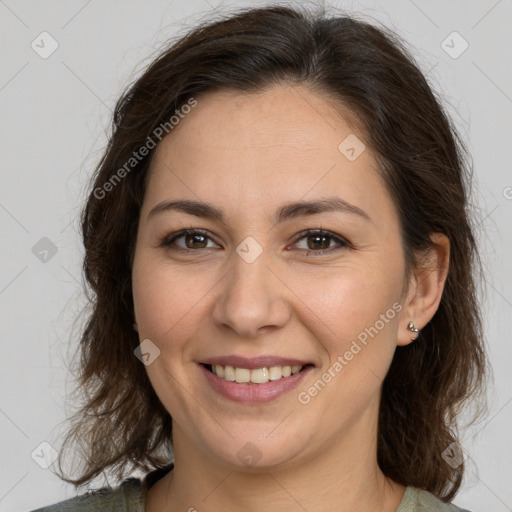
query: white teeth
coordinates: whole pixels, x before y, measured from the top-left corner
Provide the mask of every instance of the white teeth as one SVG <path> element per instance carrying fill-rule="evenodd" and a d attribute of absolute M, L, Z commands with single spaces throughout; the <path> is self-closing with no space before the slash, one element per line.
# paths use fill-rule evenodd
<path fill-rule="evenodd" d="M 282 374 L 281 367 L 279 366 L 273 366 L 269 367 L 269 379 L 272 380 L 277 380 L 281 378 L 282 378 Z"/>
<path fill-rule="evenodd" d="M 269 381 L 269 373 L 268 368 L 259 368 L 257 369 L 252 369 L 251 372 L 251 382 L 256 383 L 265 383 Z"/>
<path fill-rule="evenodd" d="M 234 368 L 231 366 L 225 366 L 224 369 L 224 374 L 223 378 L 228 381 L 235 381 L 235 375 Z"/>
<path fill-rule="evenodd" d="M 219 377 L 231 382 L 263 384 L 272 381 L 278 380 L 284 377 L 288 377 L 293 374 L 300 372 L 303 367 L 299 365 L 289 366 L 273 366 L 254 369 L 239 368 L 230 366 L 212 365 L 211 368 L 213 373 Z"/>
<path fill-rule="evenodd" d="M 235 376 L 235 381 L 239 383 L 246 383 L 250 382 L 251 372 L 251 370 L 243 368 L 235 368 L 234 372 Z"/>

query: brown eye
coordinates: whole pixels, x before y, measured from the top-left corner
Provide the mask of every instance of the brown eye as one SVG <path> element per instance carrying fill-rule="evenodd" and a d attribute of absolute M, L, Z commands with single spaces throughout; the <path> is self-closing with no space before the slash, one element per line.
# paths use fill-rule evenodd
<path fill-rule="evenodd" d="M 162 240 L 161 245 L 163 247 L 169 248 L 174 250 L 186 252 L 192 250 L 213 248 L 208 246 L 208 243 L 211 239 L 204 230 L 184 230 L 166 237 Z M 185 241 L 181 243 L 177 243 L 179 239 Z"/>
<path fill-rule="evenodd" d="M 187 247 L 192 249 L 197 248 L 205 248 L 207 244 L 207 239 L 208 238 L 203 235 L 199 234 L 188 234 L 184 235 L 185 244 Z"/>
<path fill-rule="evenodd" d="M 302 237 L 298 238 L 295 244 L 300 246 L 299 241 L 306 239 L 306 247 L 299 247 L 299 249 L 306 250 L 308 255 L 311 252 L 320 255 L 333 252 L 345 248 L 352 248 L 351 244 L 340 236 L 330 232 L 321 229 L 319 230 L 311 230 L 301 233 Z M 333 241 L 338 246 L 332 245 Z"/>
<path fill-rule="evenodd" d="M 311 235 L 307 237 L 308 241 L 308 247 L 313 250 L 316 249 L 328 249 L 330 244 L 331 237 L 323 235 Z"/>

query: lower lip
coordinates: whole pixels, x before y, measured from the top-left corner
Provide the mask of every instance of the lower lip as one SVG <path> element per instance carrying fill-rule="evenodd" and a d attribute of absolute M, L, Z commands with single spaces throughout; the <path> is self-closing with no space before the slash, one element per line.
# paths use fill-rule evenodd
<path fill-rule="evenodd" d="M 307 366 L 297 373 L 277 380 L 261 384 L 249 383 L 239 383 L 233 382 L 220 378 L 205 367 L 204 365 L 200 364 L 203 373 L 210 384 L 216 392 L 224 397 L 237 402 L 248 403 L 259 403 L 272 401 L 290 391 L 313 369 L 313 366 Z"/>

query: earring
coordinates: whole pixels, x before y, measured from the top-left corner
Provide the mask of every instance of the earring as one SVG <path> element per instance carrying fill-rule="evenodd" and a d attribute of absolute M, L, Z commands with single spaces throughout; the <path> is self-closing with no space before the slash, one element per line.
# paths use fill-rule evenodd
<path fill-rule="evenodd" d="M 411 321 L 410 321 L 407 328 L 408 328 L 408 330 L 418 335 L 416 337 L 412 337 L 411 340 L 414 341 L 419 337 L 420 329 L 416 328 L 414 323 Z"/>

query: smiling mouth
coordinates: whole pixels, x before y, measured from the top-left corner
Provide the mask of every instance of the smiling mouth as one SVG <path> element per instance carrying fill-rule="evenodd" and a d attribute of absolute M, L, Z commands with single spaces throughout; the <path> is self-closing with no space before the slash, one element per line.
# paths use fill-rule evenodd
<path fill-rule="evenodd" d="M 296 365 L 292 366 L 287 365 L 283 366 L 273 366 L 249 369 L 230 366 L 203 364 L 203 366 L 218 377 L 226 381 L 230 382 L 250 384 L 263 384 L 289 377 L 298 373 L 308 367 L 314 366 L 311 363 L 303 366 Z"/>

